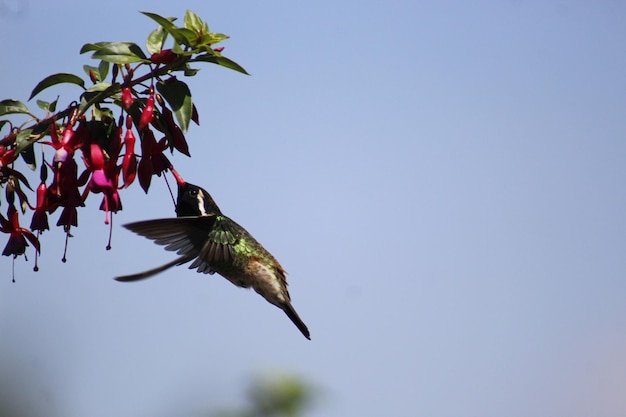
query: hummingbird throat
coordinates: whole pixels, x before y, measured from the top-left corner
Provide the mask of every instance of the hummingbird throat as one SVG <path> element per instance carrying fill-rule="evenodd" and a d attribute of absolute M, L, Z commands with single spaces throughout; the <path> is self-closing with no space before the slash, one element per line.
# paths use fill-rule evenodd
<path fill-rule="evenodd" d="M 205 197 L 203 192 L 199 191 L 197 195 L 198 211 L 199 211 L 201 216 L 206 216 L 210 214 L 206 212 L 205 203 Z"/>

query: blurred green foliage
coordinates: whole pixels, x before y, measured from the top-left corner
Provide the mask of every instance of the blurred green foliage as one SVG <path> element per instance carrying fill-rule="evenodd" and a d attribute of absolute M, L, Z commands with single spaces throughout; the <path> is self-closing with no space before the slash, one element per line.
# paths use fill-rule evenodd
<path fill-rule="evenodd" d="M 253 380 L 248 389 L 246 394 L 248 405 L 240 410 L 234 410 L 220 411 L 211 415 L 217 417 L 294 417 L 303 416 L 306 409 L 313 404 L 316 394 L 314 387 L 297 377 L 285 375 L 275 376 L 258 377 Z"/>

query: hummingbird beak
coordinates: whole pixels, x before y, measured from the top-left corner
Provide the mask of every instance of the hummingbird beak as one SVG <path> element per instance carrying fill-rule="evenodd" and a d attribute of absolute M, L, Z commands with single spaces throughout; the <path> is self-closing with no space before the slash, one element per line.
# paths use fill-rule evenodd
<path fill-rule="evenodd" d="M 173 175 L 179 187 L 183 187 L 187 184 L 180 175 L 174 168 L 171 164 L 169 168 Z"/>

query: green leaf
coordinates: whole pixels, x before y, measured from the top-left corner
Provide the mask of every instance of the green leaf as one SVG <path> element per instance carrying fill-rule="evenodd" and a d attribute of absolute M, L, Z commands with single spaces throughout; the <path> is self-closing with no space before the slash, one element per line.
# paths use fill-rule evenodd
<path fill-rule="evenodd" d="M 49 130 L 53 121 L 50 119 L 45 119 L 33 126 L 32 130 L 30 134 L 37 137 L 35 140 L 40 140 L 42 134 L 44 136 L 49 135 Z"/>
<path fill-rule="evenodd" d="M 52 113 L 56 110 L 57 100 L 58 102 L 58 97 L 52 102 L 48 102 L 41 100 L 36 100 L 38 107 L 45 111 Z"/>
<path fill-rule="evenodd" d="M 178 122 L 179 126 L 183 132 L 187 132 L 193 112 L 193 106 L 191 94 L 187 84 L 173 77 L 164 82 L 162 81 L 156 84 L 157 89 L 170 106 Z"/>
<path fill-rule="evenodd" d="M 192 46 L 196 42 L 198 37 L 196 33 L 192 30 L 185 28 L 179 28 L 171 22 L 176 19 L 170 18 L 165 18 L 157 14 L 148 12 L 140 12 L 149 17 L 159 24 L 163 29 L 173 37 L 176 43 L 181 44 L 188 46 Z"/>
<path fill-rule="evenodd" d="M 198 35 L 193 31 L 189 29 L 185 28 L 176 28 L 170 32 L 172 36 L 176 39 L 177 42 L 184 45 L 193 47 L 197 45 L 198 39 Z"/>
<path fill-rule="evenodd" d="M 31 170 L 35 170 L 37 166 L 36 163 L 34 148 L 34 143 L 30 143 L 20 154 L 27 165 Z"/>
<path fill-rule="evenodd" d="M 92 72 L 95 74 L 97 81 L 101 81 L 101 79 L 99 76 L 99 71 L 97 67 L 87 65 L 83 65 L 83 69 L 88 77 L 90 77 L 90 72 Z"/>
<path fill-rule="evenodd" d="M 100 82 L 87 89 L 86 92 L 99 92 L 107 90 L 111 85 L 110 83 L 104 82 Z"/>
<path fill-rule="evenodd" d="M 31 114 L 27 106 L 21 102 L 16 100 L 7 99 L 0 101 L 0 116 L 7 114 Z"/>
<path fill-rule="evenodd" d="M 244 74 L 249 75 L 249 74 L 245 69 L 235 62 L 223 56 L 220 56 L 207 53 L 208 54 L 203 54 L 196 57 L 191 61 L 200 61 L 214 63 L 219 65 L 239 72 Z"/>
<path fill-rule="evenodd" d="M 54 85 L 64 83 L 69 83 L 78 85 L 84 89 L 84 80 L 76 75 L 67 73 L 56 73 L 58 74 L 53 74 L 45 78 L 36 85 L 31 94 L 28 100 L 30 100 L 35 96 L 45 89 Z"/>
<path fill-rule="evenodd" d="M 183 55 L 185 54 L 185 50 L 183 49 L 179 43 L 174 43 L 173 47 L 172 48 L 172 52 L 177 54 L 179 55 Z"/>
<path fill-rule="evenodd" d="M 52 113 L 56 111 L 57 101 L 58 103 L 59 96 L 57 96 L 57 97 L 54 101 L 50 103 L 48 110 L 48 111 Z"/>
<path fill-rule="evenodd" d="M 100 49 L 105 45 L 111 43 L 109 42 L 99 42 L 95 43 L 90 43 L 84 44 L 81 48 L 79 52 L 81 54 L 92 51 L 96 51 Z"/>
<path fill-rule="evenodd" d="M 184 75 L 188 77 L 195 76 L 199 71 L 199 69 L 192 68 L 187 65 L 185 69 L 184 70 Z"/>
<path fill-rule="evenodd" d="M 108 108 L 100 108 L 94 107 L 93 112 L 93 120 L 102 121 L 107 119 L 112 120 L 114 120 L 114 116 L 112 110 Z"/>
<path fill-rule="evenodd" d="M 41 100 L 36 100 L 38 107 L 45 111 L 48 111 L 50 104 L 51 103 Z"/>
<path fill-rule="evenodd" d="M 29 146 L 37 140 L 30 137 L 33 129 L 23 129 L 17 133 L 16 138 L 16 153 L 20 153 Z"/>
<path fill-rule="evenodd" d="M 158 24 L 168 33 L 171 34 L 178 43 L 182 43 L 182 39 L 175 36 L 173 32 L 177 29 L 177 26 L 171 23 L 177 19 L 173 18 L 166 18 L 154 13 L 146 12 L 141 12 L 141 13 L 155 21 Z"/>
<path fill-rule="evenodd" d="M 99 80 L 101 81 L 105 80 L 108 75 L 110 66 L 109 62 L 102 60 L 98 66 Z"/>
<path fill-rule="evenodd" d="M 146 47 L 149 53 L 153 54 L 161 52 L 161 51 L 166 40 L 168 35 L 168 32 L 164 30 L 162 26 L 158 26 L 155 30 L 150 33 L 147 39 L 146 43 Z"/>
<path fill-rule="evenodd" d="M 130 42 L 111 42 L 103 45 L 92 54 L 92 58 L 101 60 L 117 64 L 122 64 L 138 62 L 149 62 L 140 47 L 134 43 Z"/>
<path fill-rule="evenodd" d="M 1 131 L 5 124 L 9 122 L 8 120 L 0 120 L 0 131 Z"/>
<path fill-rule="evenodd" d="M 96 90 L 84 92 L 81 96 L 80 104 L 78 108 L 81 113 L 85 113 L 89 107 L 104 100 L 112 96 L 120 91 L 121 87 L 119 83 L 112 84 L 102 90 L 100 90 L 102 84 L 109 84 L 107 83 L 100 83 L 93 87 L 99 86 L 96 89 Z"/>
<path fill-rule="evenodd" d="M 248 75 L 250 74 L 242 67 L 234 61 L 226 57 L 220 56 L 216 56 L 216 60 L 217 64 L 222 66 L 239 72 Z"/>
<path fill-rule="evenodd" d="M 184 22 L 185 28 L 189 29 L 193 31 L 198 34 L 208 34 L 209 30 L 208 25 L 196 14 L 190 10 L 187 10 L 184 18 Z"/>
<path fill-rule="evenodd" d="M 208 33 L 203 36 L 202 43 L 205 44 L 213 45 L 223 41 L 230 38 L 229 37 L 229 36 L 219 33 Z"/>
<path fill-rule="evenodd" d="M 177 27 L 172 22 L 176 20 L 176 18 L 166 18 L 159 15 L 155 13 L 147 12 L 139 12 L 150 18 L 153 20 L 167 31 L 170 32 L 168 31 Z"/>

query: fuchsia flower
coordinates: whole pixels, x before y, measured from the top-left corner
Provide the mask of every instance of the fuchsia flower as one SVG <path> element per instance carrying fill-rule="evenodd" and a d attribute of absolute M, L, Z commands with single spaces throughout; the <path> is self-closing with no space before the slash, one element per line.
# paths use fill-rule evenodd
<path fill-rule="evenodd" d="M 53 121 L 53 126 L 51 126 L 51 133 L 52 143 L 47 142 L 55 148 L 55 154 L 53 158 L 53 163 L 56 164 L 65 162 L 69 158 L 73 158 L 76 149 L 77 149 L 81 146 L 80 141 L 80 135 L 76 135 L 71 125 L 66 125 L 61 139 L 59 140 L 57 131 L 56 130 L 56 126 Z"/>
<path fill-rule="evenodd" d="M 15 161 L 18 156 L 16 152 L 15 148 L 11 148 L 4 146 L 0 146 L 0 184 L 4 183 L 8 180 L 9 176 L 13 176 L 23 183 L 30 189 L 31 189 L 25 176 L 21 173 L 13 169 L 9 166 Z"/>
<path fill-rule="evenodd" d="M 11 163 L 13 163 L 18 156 L 15 149 L 8 148 L 4 146 L 0 146 L 0 175 L 4 176 L 5 171 Z"/>
<path fill-rule="evenodd" d="M 149 129 L 143 129 L 141 145 L 142 156 L 138 165 L 138 175 L 139 183 L 147 194 L 150 185 L 152 176 L 155 175 L 159 176 L 171 166 L 171 163 L 163 153 L 168 148 L 165 136 L 157 143 L 153 132 Z"/>
<path fill-rule="evenodd" d="M 135 147 L 136 139 L 132 130 L 132 117 L 128 114 L 126 122 L 126 132 L 124 138 L 125 153 L 124 153 L 122 165 L 122 171 L 124 182 L 124 188 L 127 188 L 135 179 L 137 171 L 137 157 L 135 153 Z"/>
<path fill-rule="evenodd" d="M 50 133 L 53 142 L 43 142 L 55 148 L 55 153 L 52 164 L 50 166 L 53 172 L 53 180 L 46 192 L 45 203 L 48 213 L 52 213 L 59 207 L 64 207 L 56 224 L 58 226 L 63 226 L 66 233 L 65 246 L 62 261 L 65 262 L 71 226 L 78 226 L 76 207 L 84 206 L 79 190 L 78 169 L 74 156 L 75 151 L 82 146 L 82 141 L 87 135 L 84 118 L 75 132 L 71 125 L 66 125 L 60 141 L 56 128 L 56 124 L 53 120 Z"/>
<path fill-rule="evenodd" d="M 37 201 L 34 214 L 33 214 L 30 226 L 31 230 L 39 232 L 43 232 L 45 230 L 49 230 L 49 225 L 47 216 L 47 212 L 49 208 L 48 206 L 47 185 L 43 181 L 36 190 Z"/>
<path fill-rule="evenodd" d="M 45 230 L 49 230 L 49 226 L 47 212 L 49 208 L 48 206 L 47 187 L 45 183 L 47 179 L 47 169 L 45 164 L 42 164 L 40 176 L 41 178 L 41 182 L 36 192 L 37 201 L 36 202 L 36 206 L 31 220 L 30 229 L 37 232 L 37 240 L 40 234 Z M 39 251 L 36 251 L 35 258 L 34 271 L 38 271 L 38 255 Z"/>
<path fill-rule="evenodd" d="M 102 193 L 104 194 L 100 209 L 106 212 L 105 217 L 105 224 L 109 224 L 109 212 L 114 213 L 122 209 L 121 202 L 118 191 L 118 180 L 120 171 L 120 167 L 116 165 L 117 155 L 111 155 L 106 162 L 101 146 L 95 143 L 91 143 L 89 154 L 84 153 L 84 160 L 88 170 L 91 171 L 91 178 L 83 194 L 83 201 L 89 192 L 96 193 Z"/>
<path fill-rule="evenodd" d="M 162 106 L 162 112 L 163 120 L 170 135 L 170 149 L 174 148 L 185 155 L 190 157 L 188 145 L 185 137 L 182 131 L 179 126 L 175 123 L 172 112 L 166 107 Z"/>
<path fill-rule="evenodd" d="M 71 226 L 69 225 L 77 226 L 77 222 L 76 207 L 84 206 L 83 200 L 80 195 L 77 169 L 77 165 L 73 157 L 67 159 L 63 162 L 56 162 L 52 167 L 54 174 L 54 178 L 52 184 L 47 188 L 48 212 L 52 213 L 59 207 L 65 207 L 56 225 Z"/>
<path fill-rule="evenodd" d="M 48 210 L 51 214 L 60 206 L 65 207 L 64 212 L 56 226 L 62 225 L 67 226 L 72 225 L 77 226 L 76 215 L 71 215 L 76 213 L 75 207 L 84 205 L 78 189 L 77 165 L 74 159 L 75 150 L 81 147 L 80 138 L 86 132 L 82 121 L 76 133 L 70 125 L 65 127 L 61 140 L 59 140 L 56 128 L 56 124 L 52 122 L 50 134 L 53 142 L 44 142 L 53 147 L 55 151 L 51 167 L 53 171 L 53 181 L 47 191 L 49 205 Z"/>
<path fill-rule="evenodd" d="M 78 226 L 76 207 L 84 205 L 78 189 L 77 166 L 74 158 L 69 158 L 64 163 L 53 166 L 53 170 L 55 174 L 53 182 L 47 190 L 48 212 L 52 213 L 59 207 L 64 207 L 56 224 L 58 226 L 63 226 L 66 233 L 65 246 L 62 261 L 66 263 L 66 257 L 68 242 L 70 235 L 71 226 Z"/>
<path fill-rule="evenodd" d="M 139 131 L 143 131 L 152 121 L 154 117 L 154 106 L 155 100 L 153 87 L 150 87 L 149 94 L 148 98 L 146 100 L 146 104 L 143 110 L 140 118 L 139 127 L 138 126 Z"/>
<path fill-rule="evenodd" d="M 165 49 L 157 53 L 152 54 L 150 58 L 151 62 L 155 64 L 165 64 L 165 65 L 173 63 L 177 59 L 179 55 L 175 53 L 170 49 Z"/>
<path fill-rule="evenodd" d="M 105 211 L 105 223 L 110 225 L 109 241 L 106 247 L 108 251 L 111 247 L 112 229 L 112 224 L 110 213 L 115 213 L 122 209 L 122 205 L 118 190 L 119 188 L 119 175 L 123 166 L 117 164 L 117 160 L 121 151 L 122 143 L 121 139 L 122 127 L 119 126 L 115 135 L 110 139 L 108 149 L 106 153 L 98 143 L 91 142 L 83 148 L 83 157 L 87 170 L 81 177 L 91 174 L 91 177 L 83 193 L 83 201 L 86 199 L 89 192 L 96 194 L 103 193 L 103 199 L 99 209 Z"/>
<path fill-rule="evenodd" d="M 8 256 L 13 255 L 14 258 L 25 253 L 26 247 L 29 246 L 27 241 L 29 241 L 35 248 L 38 253 L 40 249 L 39 241 L 36 236 L 28 229 L 20 227 L 19 220 L 19 215 L 13 204 L 11 204 L 8 209 L 7 214 L 8 219 L 0 214 L 0 230 L 1 232 L 10 234 L 9 239 L 1 255 Z"/>
<path fill-rule="evenodd" d="M 125 86 L 122 90 L 121 100 L 124 108 L 128 110 L 132 105 L 134 101 L 131 88 Z"/>

